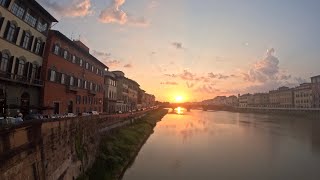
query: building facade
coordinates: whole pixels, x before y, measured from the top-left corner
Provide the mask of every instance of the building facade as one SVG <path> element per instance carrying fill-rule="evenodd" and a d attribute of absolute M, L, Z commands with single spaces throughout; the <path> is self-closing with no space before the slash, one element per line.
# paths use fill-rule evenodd
<path fill-rule="evenodd" d="M 146 106 L 146 108 L 150 108 L 154 106 L 155 106 L 155 96 L 151 94 L 145 93 L 144 103 Z"/>
<path fill-rule="evenodd" d="M 138 109 L 142 109 L 146 108 L 145 97 L 145 92 L 146 94 L 145 90 L 139 89 L 138 96 L 138 103 L 137 107 Z"/>
<path fill-rule="evenodd" d="M 252 94 L 245 94 L 243 95 L 239 95 L 238 99 L 239 101 L 239 107 L 248 107 L 249 105 L 250 102 L 251 104 Z"/>
<path fill-rule="evenodd" d="M 108 67 L 106 66 L 89 53 L 89 48 L 79 41 L 71 40 L 58 31 L 51 31 L 50 30 L 46 48 L 43 69 L 43 77 L 46 77 L 45 84 L 43 91 L 43 105 L 47 107 L 52 107 L 52 110 L 47 110 L 44 114 L 50 114 L 79 113 L 93 111 L 103 112 L 103 101 L 104 93 L 103 89 L 104 85 L 104 72 Z"/>
<path fill-rule="evenodd" d="M 313 96 L 313 107 L 316 108 L 320 108 L 320 75 L 317 76 L 313 77 L 311 77 L 312 92 Z"/>
<path fill-rule="evenodd" d="M 105 79 L 104 84 L 105 87 L 104 92 L 104 112 L 111 114 L 116 113 L 117 94 L 117 82 L 116 75 L 113 73 L 109 71 L 105 71 L 105 76 L 104 74 Z"/>
<path fill-rule="evenodd" d="M 1 0 L 0 3 L 0 82 L 0 116 L 15 116 L 19 111 L 25 115 L 33 112 L 37 112 L 41 110 L 40 101 L 40 93 L 43 86 L 41 71 L 43 63 L 43 54 L 47 37 L 48 31 L 52 23 L 58 21 L 51 15 L 39 4 L 34 0 Z"/>
<path fill-rule="evenodd" d="M 269 93 L 257 93 L 253 95 L 254 102 L 253 105 L 255 107 L 267 107 L 269 104 Z"/>
<path fill-rule="evenodd" d="M 292 88 L 287 87 L 283 86 L 284 87 L 280 87 L 276 90 L 273 90 L 269 92 L 269 97 L 270 107 L 277 108 L 293 108 L 294 106 L 294 92 Z"/>
<path fill-rule="evenodd" d="M 295 108 L 312 108 L 313 106 L 313 99 L 312 88 L 311 83 L 304 83 L 299 86 L 295 88 L 294 89 L 294 104 Z"/>

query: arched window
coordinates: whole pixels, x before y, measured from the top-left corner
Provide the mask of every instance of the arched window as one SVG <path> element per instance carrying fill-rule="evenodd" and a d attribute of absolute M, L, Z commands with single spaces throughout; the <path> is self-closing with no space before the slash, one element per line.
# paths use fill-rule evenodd
<path fill-rule="evenodd" d="M 54 53 L 55 55 L 59 55 L 60 47 L 58 44 L 55 44 L 54 47 Z"/>
<path fill-rule="evenodd" d="M 81 86 L 81 81 L 82 80 L 78 79 L 78 88 L 82 87 Z"/>
<path fill-rule="evenodd" d="M 72 55 L 72 63 L 76 63 L 76 56 L 74 55 Z"/>
<path fill-rule="evenodd" d="M 64 59 L 67 59 L 68 57 L 68 51 L 66 49 L 63 54 Z"/>
<path fill-rule="evenodd" d="M 7 70 L 9 59 L 9 55 L 7 53 L 3 53 L 1 58 L 1 62 L 0 69 L 1 71 L 6 72 Z"/>
<path fill-rule="evenodd" d="M 22 76 L 23 76 L 25 65 L 25 61 L 21 59 L 19 59 L 18 66 L 18 68 L 17 75 Z"/>
<path fill-rule="evenodd" d="M 50 75 L 50 81 L 54 82 L 56 79 L 56 71 L 55 70 L 51 70 Z"/>
<path fill-rule="evenodd" d="M 74 84 L 74 77 L 72 76 L 70 76 L 70 86 L 73 86 Z"/>
<path fill-rule="evenodd" d="M 36 41 L 35 50 L 33 51 L 37 54 L 39 54 L 41 49 L 42 41 L 41 40 L 37 38 Z"/>
<path fill-rule="evenodd" d="M 83 65 L 83 61 L 84 60 L 80 59 L 80 63 L 79 61 L 81 68 Z"/>
<path fill-rule="evenodd" d="M 30 33 L 26 32 L 25 33 L 23 38 L 23 42 L 22 47 L 26 49 L 28 49 L 29 43 L 31 37 Z"/>
<path fill-rule="evenodd" d="M 61 74 L 61 84 L 65 84 L 65 74 Z"/>
<path fill-rule="evenodd" d="M 36 64 L 32 64 L 32 70 L 31 75 L 31 79 L 36 79 L 36 75 L 38 70 L 38 65 Z"/>
<path fill-rule="evenodd" d="M 13 42 L 14 41 L 14 37 L 16 29 L 16 25 L 15 25 L 12 23 L 10 23 L 9 28 L 7 33 L 6 38 L 8 41 Z"/>

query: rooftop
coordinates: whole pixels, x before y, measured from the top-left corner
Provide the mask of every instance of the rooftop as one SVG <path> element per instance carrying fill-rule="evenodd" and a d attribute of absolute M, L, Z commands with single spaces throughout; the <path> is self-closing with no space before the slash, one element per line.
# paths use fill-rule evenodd
<path fill-rule="evenodd" d="M 82 47 L 81 48 L 78 44 L 71 40 L 63 34 L 60 32 L 56 30 L 50 30 L 50 33 L 52 33 L 59 37 L 65 41 L 70 45 L 77 49 L 79 51 L 86 55 L 92 60 L 96 63 L 103 67 L 104 68 L 108 68 L 105 64 L 100 61 L 92 55 Z"/>
<path fill-rule="evenodd" d="M 40 13 L 50 20 L 52 22 L 58 22 L 58 20 L 53 17 L 48 11 L 35 0 L 25 0 L 23 1 L 29 4 L 30 4 L 31 7 L 34 7 L 33 11 L 34 10 L 36 12 Z"/>

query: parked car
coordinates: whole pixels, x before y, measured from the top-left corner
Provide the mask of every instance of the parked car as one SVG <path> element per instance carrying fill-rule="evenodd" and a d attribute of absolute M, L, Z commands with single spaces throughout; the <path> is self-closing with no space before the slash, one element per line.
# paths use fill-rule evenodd
<path fill-rule="evenodd" d="M 90 111 L 89 114 L 92 115 L 99 115 L 99 112 L 95 111 Z"/>
<path fill-rule="evenodd" d="M 124 112 L 120 111 L 115 112 L 118 114 L 122 114 Z"/>
<path fill-rule="evenodd" d="M 66 113 L 65 116 L 68 117 L 75 117 L 77 116 L 73 113 Z"/>

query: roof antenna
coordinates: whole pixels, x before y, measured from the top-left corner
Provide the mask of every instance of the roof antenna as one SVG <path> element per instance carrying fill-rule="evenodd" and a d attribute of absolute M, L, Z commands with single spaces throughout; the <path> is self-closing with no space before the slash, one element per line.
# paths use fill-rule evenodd
<path fill-rule="evenodd" d="M 79 34 L 79 41 L 81 41 L 81 34 Z"/>

